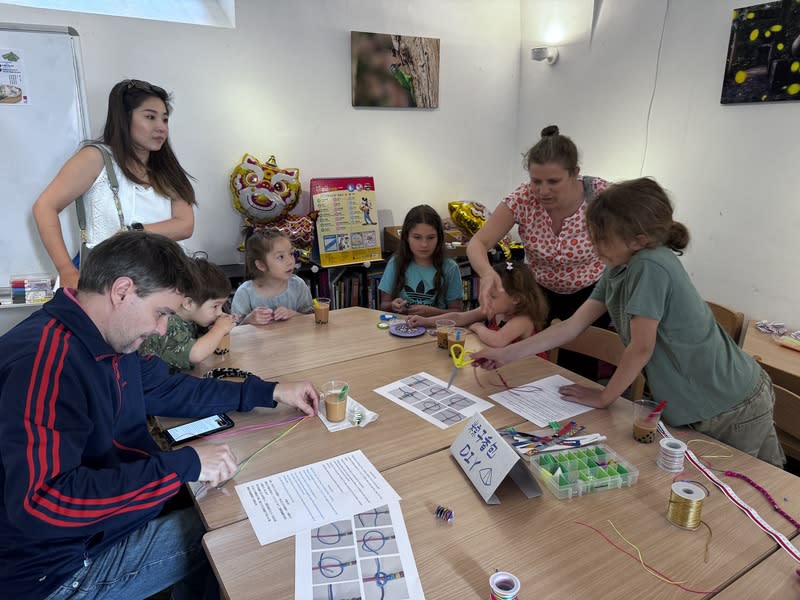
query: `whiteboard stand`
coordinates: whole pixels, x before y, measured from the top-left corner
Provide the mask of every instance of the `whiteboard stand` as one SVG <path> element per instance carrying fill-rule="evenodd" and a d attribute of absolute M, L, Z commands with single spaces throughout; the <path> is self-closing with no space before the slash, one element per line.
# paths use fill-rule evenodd
<path fill-rule="evenodd" d="M 0 56 L 11 52 L 19 58 L 21 81 L 25 102 L 0 105 L 0 129 L 4 143 L 0 145 L 0 206 L 3 216 L 0 254 L 4 259 L 0 269 L 0 286 L 5 286 L 11 275 L 22 273 L 54 273 L 55 269 L 40 240 L 31 211 L 33 203 L 68 159 L 90 135 L 79 35 L 74 28 L 0 23 Z M 60 215 L 62 229 L 67 247 L 73 254 L 78 252 L 80 238 L 75 211 L 71 206 Z M 24 316 L 24 311 L 4 311 L 0 320 L 0 334 Z"/>

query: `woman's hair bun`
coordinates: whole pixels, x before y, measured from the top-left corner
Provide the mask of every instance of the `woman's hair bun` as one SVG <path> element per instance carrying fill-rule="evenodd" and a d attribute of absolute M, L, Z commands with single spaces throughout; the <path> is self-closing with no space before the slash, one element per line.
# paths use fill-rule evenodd
<path fill-rule="evenodd" d="M 559 129 L 557 125 L 550 125 L 541 130 L 541 138 L 559 135 Z"/>

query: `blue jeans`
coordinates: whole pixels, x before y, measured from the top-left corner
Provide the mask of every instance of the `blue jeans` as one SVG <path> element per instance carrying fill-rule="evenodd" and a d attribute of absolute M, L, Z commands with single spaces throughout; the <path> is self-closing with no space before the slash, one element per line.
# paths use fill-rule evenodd
<path fill-rule="evenodd" d="M 201 542 L 205 530 L 194 508 L 190 507 L 160 515 L 94 559 L 91 564 L 80 569 L 49 596 L 47 600 L 84 600 L 99 599 L 108 600 L 117 598 L 128 600 L 143 599 L 173 585 L 173 599 L 209 599 L 218 597 L 218 587 L 204 553 Z"/>

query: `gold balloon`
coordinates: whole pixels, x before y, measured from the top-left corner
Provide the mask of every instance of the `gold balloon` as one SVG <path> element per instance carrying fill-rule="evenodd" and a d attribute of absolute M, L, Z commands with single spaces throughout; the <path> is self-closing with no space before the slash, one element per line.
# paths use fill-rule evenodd
<path fill-rule="evenodd" d="M 448 208 L 451 218 L 457 227 L 470 236 L 474 235 L 485 223 L 489 215 L 485 205 L 475 202 L 452 201 L 448 203 Z"/>
<path fill-rule="evenodd" d="M 470 237 L 483 227 L 487 220 L 490 214 L 486 207 L 482 203 L 474 202 L 452 201 L 448 203 L 448 208 L 451 218 L 457 227 L 464 233 Z M 524 249 L 523 245 L 519 242 L 513 240 L 508 236 L 506 236 L 497 243 L 507 260 L 512 259 L 512 250 L 517 249 Z"/>

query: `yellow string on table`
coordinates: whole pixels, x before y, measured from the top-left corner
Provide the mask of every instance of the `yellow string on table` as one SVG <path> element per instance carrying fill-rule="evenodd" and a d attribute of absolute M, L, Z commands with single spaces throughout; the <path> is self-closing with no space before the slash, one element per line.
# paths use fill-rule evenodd
<path fill-rule="evenodd" d="M 636 550 L 641 565 L 644 570 L 653 576 L 666 583 L 673 585 L 684 585 L 689 580 L 683 581 L 674 581 L 660 575 L 647 566 L 644 562 L 642 554 L 638 547 L 626 538 L 621 533 L 616 527 L 611 520 L 607 520 L 607 521 L 618 535 L 629 545 Z"/>
<path fill-rule="evenodd" d="M 241 461 L 237 466 L 238 468 L 236 472 L 231 478 L 217 485 L 217 489 L 221 489 L 248 465 L 250 461 L 273 444 L 281 439 L 289 433 L 302 422 L 313 417 L 307 416 L 294 424 L 285 431 L 276 436 L 270 440 L 260 448 Z"/>

